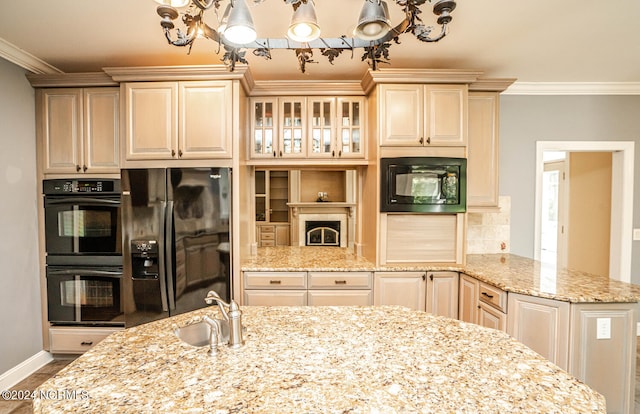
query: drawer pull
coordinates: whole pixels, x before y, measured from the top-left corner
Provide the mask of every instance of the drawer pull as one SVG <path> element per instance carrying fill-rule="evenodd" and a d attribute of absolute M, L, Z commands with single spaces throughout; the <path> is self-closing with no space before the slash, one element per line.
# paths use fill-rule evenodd
<path fill-rule="evenodd" d="M 269 283 L 273 285 L 279 285 L 281 284 L 281 280 L 270 280 L 270 282 Z"/>
<path fill-rule="evenodd" d="M 336 280 L 334 281 L 336 285 L 346 285 L 347 283 L 347 281 L 345 280 Z"/>
<path fill-rule="evenodd" d="M 83 346 L 91 346 L 93 343 L 93 341 L 82 341 L 81 344 Z"/>
<path fill-rule="evenodd" d="M 490 299 L 491 299 L 495 296 L 489 294 L 485 292 L 482 292 L 482 295 Z"/>

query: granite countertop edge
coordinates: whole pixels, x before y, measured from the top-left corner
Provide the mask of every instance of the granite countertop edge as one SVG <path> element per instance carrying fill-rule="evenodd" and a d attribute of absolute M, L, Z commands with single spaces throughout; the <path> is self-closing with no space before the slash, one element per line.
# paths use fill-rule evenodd
<path fill-rule="evenodd" d="M 262 249 L 268 254 L 261 254 L 260 249 L 258 255 L 244 261 L 241 266 L 241 271 L 252 272 L 338 272 L 342 271 L 349 272 L 363 271 L 372 272 L 451 271 L 462 272 L 480 281 L 508 292 L 572 303 L 634 303 L 640 301 L 640 286 L 609 279 L 603 276 L 591 275 L 581 272 L 564 269 L 558 270 L 556 276 L 563 280 L 578 276 L 583 277 L 588 276 L 593 278 L 593 284 L 595 291 L 589 291 L 588 286 L 583 287 L 584 292 L 569 294 L 561 292 L 545 291 L 529 284 L 511 280 L 509 274 L 515 271 L 509 267 L 508 262 L 517 262 L 533 269 L 537 269 L 541 264 L 536 260 L 508 253 L 497 254 L 467 255 L 467 264 L 405 264 L 377 266 L 363 258 L 355 255 L 348 256 L 346 261 L 327 259 L 296 263 L 290 263 L 289 257 L 283 262 L 271 254 L 278 249 L 289 251 L 287 247 Z M 609 289 L 611 284 L 619 290 L 626 291 L 618 294 L 604 291 Z M 604 289 L 600 287 L 606 279 L 608 284 Z M 486 263 L 491 264 L 493 268 L 484 268 Z"/>

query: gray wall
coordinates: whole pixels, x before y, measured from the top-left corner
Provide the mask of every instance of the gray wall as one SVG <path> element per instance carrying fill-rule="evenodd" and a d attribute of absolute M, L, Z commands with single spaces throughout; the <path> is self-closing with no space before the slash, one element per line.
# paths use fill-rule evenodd
<path fill-rule="evenodd" d="M 0 58 L 0 156 L 0 274 L 0 326 L 2 330 L 0 337 L 0 374 L 14 367 L 42 350 L 40 287 L 38 260 L 36 159 L 35 154 L 35 114 L 34 91 L 25 77 L 25 70 Z"/>
<path fill-rule="evenodd" d="M 634 178 L 634 228 L 640 228 L 640 96 L 527 96 L 503 95 L 501 99 L 500 128 L 500 194 L 511 196 L 511 253 L 534 258 L 535 167 L 536 149 L 536 141 L 635 141 Z M 631 283 L 640 284 L 640 241 L 633 241 Z"/>

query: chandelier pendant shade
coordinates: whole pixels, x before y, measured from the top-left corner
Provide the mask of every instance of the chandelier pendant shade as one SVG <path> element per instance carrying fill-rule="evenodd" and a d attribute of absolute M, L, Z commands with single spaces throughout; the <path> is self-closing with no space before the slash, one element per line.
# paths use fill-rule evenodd
<path fill-rule="evenodd" d="M 386 2 L 381 0 L 365 0 L 359 17 L 358 24 L 354 31 L 354 36 L 364 40 L 376 40 L 386 35 L 391 29 L 391 25 L 389 17 L 388 7 Z"/>
<path fill-rule="evenodd" d="M 246 0 L 154 0 L 160 4 L 157 9 L 165 37 L 170 45 L 191 48 L 196 38 L 203 37 L 214 41 L 224 48 L 223 61 L 232 72 L 237 63 L 249 64 L 245 57 L 246 49 L 251 50 L 255 56 L 273 59 L 271 51 L 280 49 L 295 51 L 301 70 L 304 74 L 307 63 L 316 63 L 313 59 L 314 50 L 327 58 L 332 65 L 344 50 L 353 51 L 359 49 L 363 51 L 362 60 L 368 62 L 371 69 L 376 70 L 381 63 L 390 63 L 389 49 L 393 43 L 400 43 L 399 36 L 409 32 L 422 42 L 438 42 L 447 35 L 452 12 L 456 7 L 455 0 L 392 0 L 404 13 L 404 19 L 393 26 L 390 20 L 387 2 L 383 0 L 363 0 L 362 8 L 351 37 L 344 35 L 333 37 L 320 37 L 321 30 L 317 19 L 314 0 L 283 0 L 293 7 L 291 24 L 282 31 L 287 34 L 281 38 L 259 38 Z M 424 4 L 433 4 L 432 11 L 440 28 L 424 25 L 420 7 Z M 214 7 L 217 15 L 222 3 L 226 3 L 221 19 L 212 26 L 205 23 L 204 12 Z M 175 29 L 174 21 L 181 15 L 186 31 Z M 251 0 L 254 4 L 263 3 L 267 0 Z"/>

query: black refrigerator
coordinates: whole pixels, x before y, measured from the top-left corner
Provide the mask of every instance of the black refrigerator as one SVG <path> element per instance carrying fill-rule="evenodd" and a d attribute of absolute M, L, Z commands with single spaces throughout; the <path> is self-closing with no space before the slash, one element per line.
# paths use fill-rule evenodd
<path fill-rule="evenodd" d="M 209 290 L 214 290 L 226 301 L 230 300 L 231 280 L 230 224 L 231 220 L 231 172 L 229 168 L 159 168 L 155 169 L 123 169 L 121 173 L 122 205 L 123 275 L 123 290 L 125 317 L 125 326 L 129 327 L 205 307 L 204 298 Z"/>

